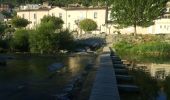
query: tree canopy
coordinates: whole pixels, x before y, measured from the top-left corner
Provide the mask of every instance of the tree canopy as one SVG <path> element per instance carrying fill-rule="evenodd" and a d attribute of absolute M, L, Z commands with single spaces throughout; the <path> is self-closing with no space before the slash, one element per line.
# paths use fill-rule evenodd
<path fill-rule="evenodd" d="M 4 34 L 4 32 L 6 28 L 6 27 L 0 20 L 0 36 L 3 32 Z"/>
<path fill-rule="evenodd" d="M 136 35 L 136 27 L 139 26 L 143 27 L 147 27 L 153 24 L 154 24 L 154 20 L 159 18 L 164 14 L 168 0 L 116 0 L 112 1 L 112 10 L 111 14 L 114 24 L 117 24 L 123 27 L 134 26 L 135 31 L 134 31 Z"/>
<path fill-rule="evenodd" d="M 28 20 L 17 16 L 18 17 L 14 17 L 11 21 L 11 23 L 14 27 L 19 28 L 26 27 L 29 23 L 29 21 Z"/>
<path fill-rule="evenodd" d="M 28 42 L 29 36 L 29 31 L 24 29 L 17 29 L 14 33 L 14 35 L 11 41 L 11 44 L 12 48 L 18 51 L 28 51 L 29 49 L 29 40 Z"/>
<path fill-rule="evenodd" d="M 45 23 L 50 22 L 54 23 L 56 29 L 61 29 L 63 27 L 64 21 L 60 18 L 53 16 L 45 16 L 41 19 L 41 23 Z"/>
<path fill-rule="evenodd" d="M 92 31 L 96 29 L 97 29 L 97 23 L 91 19 L 85 19 L 81 21 L 80 21 L 79 25 L 80 29 L 84 30 L 85 32 Z"/>

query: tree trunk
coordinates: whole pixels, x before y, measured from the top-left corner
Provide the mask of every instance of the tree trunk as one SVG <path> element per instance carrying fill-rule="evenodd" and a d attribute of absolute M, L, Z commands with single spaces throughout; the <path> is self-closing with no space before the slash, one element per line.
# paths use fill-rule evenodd
<path fill-rule="evenodd" d="M 135 22 L 134 24 L 134 36 L 138 35 L 137 34 L 137 26 Z"/>

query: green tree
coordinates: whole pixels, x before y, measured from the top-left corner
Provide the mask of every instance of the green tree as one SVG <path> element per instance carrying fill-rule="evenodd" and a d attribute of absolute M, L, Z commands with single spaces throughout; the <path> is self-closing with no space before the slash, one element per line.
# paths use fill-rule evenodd
<path fill-rule="evenodd" d="M 12 17 L 11 13 L 10 13 L 6 11 L 2 11 L 1 13 L 7 18 L 11 18 Z"/>
<path fill-rule="evenodd" d="M 54 33 L 55 31 L 55 27 L 54 23 L 52 23 L 51 21 L 46 23 L 41 23 L 36 29 L 36 30 L 31 33 L 33 34 L 30 34 L 30 40 L 29 38 L 30 46 L 30 51 L 33 53 L 48 53 L 55 52 L 56 48 L 57 49 L 56 47 L 57 41 L 55 41 L 56 39 L 56 34 Z"/>
<path fill-rule="evenodd" d="M 29 23 L 30 22 L 26 19 L 18 17 L 14 17 L 11 21 L 11 23 L 14 27 L 18 28 L 22 28 L 27 26 Z"/>
<path fill-rule="evenodd" d="M 81 21 L 80 20 L 79 25 L 80 29 L 84 30 L 86 32 L 92 31 L 97 29 L 97 23 L 91 19 L 85 19 Z"/>
<path fill-rule="evenodd" d="M 11 47 L 13 50 L 20 51 L 29 51 L 29 40 L 28 42 L 29 38 L 29 31 L 24 29 L 17 29 L 14 33 L 14 35 L 11 41 Z"/>
<path fill-rule="evenodd" d="M 64 21 L 61 19 L 57 17 L 53 16 L 45 16 L 41 19 L 41 23 L 46 23 L 50 22 L 54 23 L 55 26 L 53 26 L 57 29 L 61 29 L 63 27 Z"/>
<path fill-rule="evenodd" d="M 0 34 L 1 36 L 4 32 L 6 28 L 7 27 L 3 24 L 4 23 L 0 21 Z"/>
<path fill-rule="evenodd" d="M 73 35 L 68 31 L 70 30 L 65 30 L 57 34 L 58 40 L 57 38 L 58 44 L 58 46 L 60 50 L 69 50 L 73 49 L 74 44 L 73 46 L 74 42 L 74 40 Z"/>
<path fill-rule="evenodd" d="M 112 3 L 112 10 L 111 14 L 114 24 L 117 24 L 124 27 L 133 26 L 134 26 L 134 32 L 136 35 L 136 27 L 139 26 L 143 27 L 147 27 L 153 24 L 154 24 L 154 20 L 161 17 L 164 14 L 168 0 L 113 0 Z"/>

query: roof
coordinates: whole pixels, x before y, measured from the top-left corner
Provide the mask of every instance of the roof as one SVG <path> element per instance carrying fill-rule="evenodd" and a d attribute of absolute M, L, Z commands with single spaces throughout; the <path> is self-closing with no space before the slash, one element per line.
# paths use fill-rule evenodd
<path fill-rule="evenodd" d="M 19 12 L 23 12 L 36 11 L 48 11 L 52 9 L 50 8 L 42 8 L 38 9 L 32 9 L 22 10 L 16 11 Z"/>
<path fill-rule="evenodd" d="M 106 7 L 61 7 L 62 9 L 67 10 L 97 10 L 106 9 Z"/>

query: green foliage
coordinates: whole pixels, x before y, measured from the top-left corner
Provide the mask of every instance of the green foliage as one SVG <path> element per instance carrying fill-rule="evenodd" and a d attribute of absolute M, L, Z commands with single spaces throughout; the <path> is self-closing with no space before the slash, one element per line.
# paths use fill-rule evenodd
<path fill-rule="evenodd" d="M 0 20 L 0 34 L 1 36 L 3 32 L 4 34 L 6 27 Z"/>
<path fill-rule="evenodd" d="M 24 29 L 19 29 L 17 30 L 16 30 L 13 37 L 11 41 L 11 47 L 13 50 L 20 51 L 29 51 L 29 40 L 28 42 L 29 38 L 29 31 Z"/>
<path fill-rule="evenodd" d="M 115 24 L 119 24 L 121 26 L 125 27 L 130 26 L 134 26 L 134 27 L 136 31 L 136 26 L 148 27 L 154 23 L 154 20 L 159 18 L 164 14 L 168 0 L 114 0 L 112 3 L 112 10 L 111 15 L 113 20 Z"/>
<path fill-rule="evenodd" d="M 170 52 L 169 54 L 170 48 L 170 44 L 166 42 L 154 41 L 142 43 L 137 43 L 137 44 L 124 41 L 121 41 L 117 43 L 114 46 L 114 47 L 117 51 L 119 53 L 122 55 L 137 55 L 150 57 L 150 56 L 154 57 L 158 57 L 162 56 L 167 57 L 165 56 L 170 56 Z"/>
<path fill-rule="evenodd" d="M 2 11 L 1 13 L 7 18 L 11 18 L 12 17 L 11 13 L 10 13 L 6 11 Z"/>
<path fill-rule="evenodd" d="M 58 40 L 57 39 L 58 43 L 58 46 L 60 50 L 69 50 L 73 49 L 74 44 L 73 46 L 74 43 L 74 39 L 72 35 L 69 31 L 70 30 L 67 30 L 63 31 L 57 34 Z"/>
<path fill-rule="evenodd" d="M 85 19 L 81 21 L 80 21 L 79 25 L 80 29 L 84 30 L 85 32 L 92 31 L 96 29 L 97 29 L 97 23 L 91 19 Z"/>
<path fill-rule="evenodd" d="M 41 23 L 40 26 L 38 26 L 36 30 L 31 33 L 33 34 L 30 34 L 30 40 L 29 38 L 30 46 L 30 51 L 33 53 L 51 53 L 56 51 L 54 51 L 56 48 L 56 44 L 57 44 L 56 42 L 58 41 L 55 41 L 56 37 L 56 34 L 54 33 L 55 31 L 55 27 L 54 23 L 52 23 L 51 21 L 46 23 Z"/>
<path fill-rule="evenodd" d="M 14 17 L 11 21 L 11 23 L 14 27 L 19 28 L 26 27 L 29 23 L 30 22 L 26 19 L 18 17 Z"/>
<path fill-rule="evenodd" d="M 56 29 L 61 29 L 64 23 L 65 22 L 61 19 L 57 17 L 53 16 L 44 16 L 41 20 L 42 24 L 43 23 L 53 22 L 55 26 Z"/>

